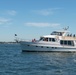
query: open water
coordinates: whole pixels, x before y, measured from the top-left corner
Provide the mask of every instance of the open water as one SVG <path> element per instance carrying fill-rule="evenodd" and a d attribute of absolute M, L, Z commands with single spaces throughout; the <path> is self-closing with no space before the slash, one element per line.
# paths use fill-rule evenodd
<path fill-rule="evenodd" d="M 57 53 L 47 52 L 48 53 L 42 52 L 27 52 L 23 53 L 21 50 L 20 45 L 16 44 L 0 44 L 0 75 L 76 75 L 76 53 L 59 53 L 55 52 Z"/>

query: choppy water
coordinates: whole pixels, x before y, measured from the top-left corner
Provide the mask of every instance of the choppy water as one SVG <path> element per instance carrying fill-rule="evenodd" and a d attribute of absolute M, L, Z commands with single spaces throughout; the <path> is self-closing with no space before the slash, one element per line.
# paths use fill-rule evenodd
<path fill-rule="evenodd" d="M 46 53 L 42 53 L 40 52 L 41 53 L 33 52 L 28 53 L 30 52 L 24 52 L 26 53 L 21 52 L 21 50 L 20 45 L 14 44 L 0 44 L 0 75 L 76 75 L 76 53 L 56 53 L 58 52 L 54 53 L 48 53 L 50 52 Z"/>

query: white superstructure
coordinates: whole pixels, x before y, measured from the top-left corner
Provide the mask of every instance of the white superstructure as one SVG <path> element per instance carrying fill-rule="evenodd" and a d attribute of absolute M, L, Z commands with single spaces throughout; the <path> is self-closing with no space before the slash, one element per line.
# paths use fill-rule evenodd
<path fill-rule="evenodd" d="M 30 52 L 41 51 L 39 52 L 46 51 L 44 52 L 49 51 L 49 52 L 52 51 L 57 51 L 64 52 L 62 51 L 67 52 L 72 51 L 70 52 L 75 51 L 76 51 L 76 39 L 75 34 L 72 35 L 71 33 L 70 35 L 66 28 L 62 31 L 54 31 L 49 35 L 41 36 L 39 40 L 36 41 L 35 39 L 31 41 L 20 41 L 20 46 L 21 44 L 22 51 L 26 51 Z"/>

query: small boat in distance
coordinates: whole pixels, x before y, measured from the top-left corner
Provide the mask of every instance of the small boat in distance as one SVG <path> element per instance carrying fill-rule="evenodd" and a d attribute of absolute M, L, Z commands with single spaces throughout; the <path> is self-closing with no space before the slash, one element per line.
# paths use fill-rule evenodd
<path fill-rule="evenodd" d="M 74 33 L 73 35 L 68 32 L 68 28 L 70 27 L 67 28 L 62 29 L 64 30 L 58 31 L 54 31 L 49 35 L 41 36 L 40 39 L 36 41 L 35 39 L 31 41 L 26 41 L 28 40 L 24 41 L 21 41 L 19 42 L 21 46 L 22 51 L 25 52 L 76 52 L 76 37 Z"/>

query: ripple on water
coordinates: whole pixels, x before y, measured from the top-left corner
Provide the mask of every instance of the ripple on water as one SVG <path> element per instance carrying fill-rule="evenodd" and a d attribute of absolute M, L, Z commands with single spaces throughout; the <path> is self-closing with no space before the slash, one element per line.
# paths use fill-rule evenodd
<path fill-rule="evenodd" d="M 29 52 L 22 53 L 19 45 L 14 45 L 16 44 L 12 45 L 5 45 L 1 44 L 0 47 L 0 75 L 75 75 L 76 73 L 76 53 L 47 53 L 49 52 L 45 53 L 27 53 Z"/>

